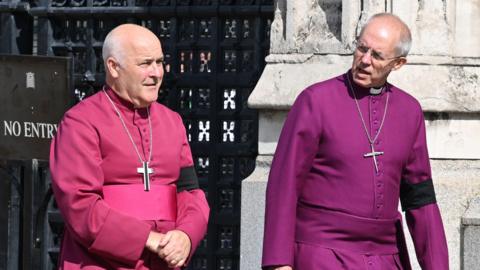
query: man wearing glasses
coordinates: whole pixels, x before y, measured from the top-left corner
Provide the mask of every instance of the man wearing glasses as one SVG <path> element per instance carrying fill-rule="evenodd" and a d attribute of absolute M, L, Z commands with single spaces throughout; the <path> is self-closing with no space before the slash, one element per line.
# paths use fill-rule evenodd
<path fill-rule="evenodd" d="M 406 57 L 411 46 L 411 35 L 407 25 L 394 15 L 385 13 L 375 15 L 365 24 L 357 40 L 351 70 L 335 78 L 312 85 L 300 94 L 291 109 L 283 128 L 272 164 L 267 188 L 266 217 L 262 265 L 264 269 L 286 270 L 385 269 L 411 269 L 404 238 L 398 204 L 400 200 L 413 239 L 419 263 L 424 270 L 448 270 L 448 252 L 442 221 L 435 197 L 426 142 L 424 119 L 420 105 L 412 96 L 386 81 L 391 71 L 400 69 L 406 62 Z"/>

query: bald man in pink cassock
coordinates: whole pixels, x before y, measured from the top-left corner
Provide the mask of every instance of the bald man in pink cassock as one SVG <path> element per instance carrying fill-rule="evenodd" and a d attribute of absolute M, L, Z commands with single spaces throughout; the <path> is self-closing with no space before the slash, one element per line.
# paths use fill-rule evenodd
<path fill-rule="evenodd" d="M 69 270 L 84 269 L 178 269 L 186 265 L 206 232 L 209 212 L 209 208 L 204 193 L 199 187 L 185 130 L 180 116 L 156 101 L 164 73 L 163 66 L 163 54 L 159 39 L 147 29 L 137 25 L 125 24 L 114 29 L 107 35 L 103 47 L 103 56 L 106 69 L 106 85 L 97 93 L 82 101 L 66 113 L 51 146 L 50 165 L 54 195 L 66 225 L 60 250 L 59 269 Z"/>
<path fill-rule="evenodd" d="M 428 155 L 423 114 L 420 104 L 409 94 L 386 81 L 391 71 L 400 69 L 405 63 L 411 42 L 410 30 L 398 17 L 383 12 L 372 17 L 363 28 L 357 40 L 351 69 L 344 74 L 308 87 L 298 96 L 289 113 L 281 134 L 272 164 L 267 187 L 265 229 L 262 266 L 266 270 L 411 270 L 398 207 L 401 202 L 420 266 L 425 270 L 448 270 L 448 251 L 441 217 L 436 201 Z"/>

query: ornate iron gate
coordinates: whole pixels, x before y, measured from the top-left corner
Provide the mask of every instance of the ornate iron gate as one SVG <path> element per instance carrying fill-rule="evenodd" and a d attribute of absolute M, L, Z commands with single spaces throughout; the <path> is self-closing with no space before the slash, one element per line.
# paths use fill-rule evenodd
<path fill-rule="evenodd" d="M 166 59 L 165 68 L 166 72 L 159 101 L 180 113 L 183 117 L 194 156 L 195 164 L 202 188 L 206 191 L 211 208 L 209 230 L 188 269 L 239 269 L 240 184 L 242 180 L 253 171 L 257 150 L 258 124 L 256 111 L 247 108 L 247 100 L 265 65 L 264 60 L 269 48 L 269 29 L 273 14 L 273 0 L 39 0 L 30 2 L 30 6 L 23 2 L 0 2 L 0 16 L 12 23 L 0 25 L 0 34 L 11 39 L 0 41 L 0 49 L 9 53 L 32 52 L 42 55 L 69 56 L 74 58 L 75 92 L 79 99 L 91 94 L 103 84 L 104 72 L 101 51 L 103 39 L 110 29 L 121 23 L 128 22 L 144 25 L 158 35 L 161 40 Z M 42 192 L 42 196 L 35 193 L 30 215 L 32 232 L 30 243 L 19 243 L 31 247 L 31 252 L 24 246 L 21 258 L 24 269 L 53 269 L 58 255 L 59 241 L 63 226 L 54 202 L 44 185 L 48 185 L 47 165 L 41 161 L 30 169 L 34 170 L 31 185 L 36 185 L 35 192 Z M 21 25 L 31 33 L 31 46 L 21 45 L 13 33 Z M 21 15 L 28 19 L 22 24 L 16 23 L 14 19 Z M 21 12 L 28 10 L 28 16 Z"/>

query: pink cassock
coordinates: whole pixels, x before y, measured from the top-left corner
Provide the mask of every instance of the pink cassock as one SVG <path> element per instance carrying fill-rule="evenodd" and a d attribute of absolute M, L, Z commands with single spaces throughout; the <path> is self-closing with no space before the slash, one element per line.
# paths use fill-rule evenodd
<path fill-rule="evenodd" d="M 206 232 L 209 212 L 209 208 L 203 191 L 199 189 L 185 129 L 180 116 L 159 103 L 154 103 L 149 107 L 153 134 L 152 149 L 150 149 L 150 136 L 147 109 L 134 109 L 132 104 L 123 100 L 107 87 L 107 92 L 121 113 L 143 160 L 147 160 L 151 150 L 152 156 L 149 166 L 154 172 L 150 174 L 151 190 L 146 193 L 143 189 L 143 176 L 136 171 L 142 165 L 127 134 L 106 95 L 102 91 L 82 101 L 66 113 L 51 146 L 50 165 L 54 195 L 66 225 L 61 247 L 59 262 L 59 269 L 71 270 L 76 269 L 168 269 L 167 265 L 154 254 L 145 249 L 145 244 L 151 230 L 163 233 L 175 229 L 185 232 L 190 238 L 192 245 L 191 256 Z M 110 196 L 111 204 L 106 200 L 105 195 Z M 150 219 L 152 212 L 157 219 Z M 122 192 L 115 192 L 116 188 Z"/>
<path fill-rule="evenodd" d="M 420 105 L 411 95 L 388 83 L 384 92 L 378 95 L 370 95 L 369 90 L 354 86 L 356 95 L 368 131 L 374 138 L 379 131 L 373 150 L 384 154 L 376 156 L 378 172 L 371 156 L 363 157 L 372 151 L 351 91 L 347 87 L 349 72 L 335 78 L 310 86 L 300 94 L 290 111 L 282 131 L 272 164 L 267 187 L 265 230 L 262 267 L 289 265 L 295 270 L 380 270 L 411 269 L 398 210 L 400 199 L 413 240 L 419 263 L 424 270 L 448 270 L 448 252 L 441 216 L 436 203 L 426 142 L 424 118 Z M 383 127 L 382 122 L 388 98 L 388 106 Z"/>

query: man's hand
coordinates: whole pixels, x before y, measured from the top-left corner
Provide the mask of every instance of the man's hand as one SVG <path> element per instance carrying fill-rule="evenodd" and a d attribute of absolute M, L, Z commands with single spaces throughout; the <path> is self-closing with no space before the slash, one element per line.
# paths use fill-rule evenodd
<path fill-rule="evenodd" d="M 271 267 L 267 269 L 269 270 L 293 270 L 291 266 L 277 266 L 275 267 Z"/>
<path fill-rule="evenodd" d="M 178 230 L 173 230 L 166 233 L 159 243 L 159 249 L 156 253 L 163 259 L 164 259 L 170 268 L 176 268 L 180 267 L 184 265 L 190 253 L 191 247 L 191 243 L 190 239 L 187 234 L 182 231 Z"/>
<path fill-rule="evenodd" d="M 157 232 L 151 231 L 147 239 L 147 241 L 145 245 L 148 250 L 152 252 L 157 254 L 160 249 L 160 243 L 165 236 L 165 234 L 162 234 Z"/>

